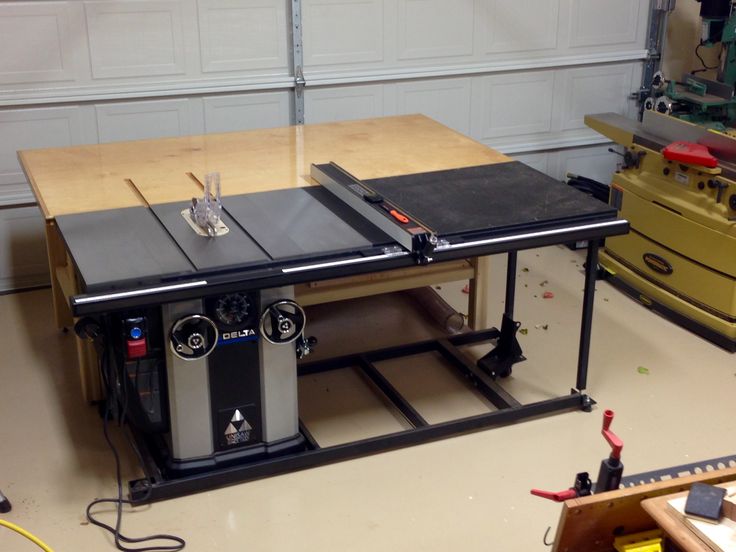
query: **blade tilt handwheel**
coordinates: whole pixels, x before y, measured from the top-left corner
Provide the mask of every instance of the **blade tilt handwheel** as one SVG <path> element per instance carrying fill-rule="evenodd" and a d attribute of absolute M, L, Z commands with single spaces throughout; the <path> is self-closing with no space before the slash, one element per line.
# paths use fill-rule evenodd
<path fill-rule="evenodd" d="M 269 342 L 275 344 L 286 344 L 296 341 L 302 334 L 305 328 L 306 318 L 304 311 L 297 303 L 291 300 L 282 300 L 269 305 L 264 311 L 260 320 L 260 334 Z"/>
<path fill-rule="evenodd" d="M 170 346 L 173 353 L 183 360 L 194 360 L 203 358 L 210 354 L 217 344 L 218 336 L 218 330 L 213 321 L 202 315 L 195 314 L 183 317 L 176 321 L 170 330 Z"/>

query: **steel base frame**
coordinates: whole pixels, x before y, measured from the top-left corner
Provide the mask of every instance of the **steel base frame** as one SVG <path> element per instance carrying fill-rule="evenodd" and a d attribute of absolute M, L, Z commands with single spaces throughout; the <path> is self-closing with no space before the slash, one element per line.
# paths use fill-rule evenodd
<path fill-rule="evenodd" d="M 500 337 L 500 331 L 493 329 L 466 333 L 441 339 L 431 340 L 305 364 L 299 367 L 299 376 L 352 367 L 360 369 L 412 426 L 410 429 L 333 446 L 320 447 L 304 423 L 300 423 L 300 430 L 307 442 L 307 450 L 209 472 L 173 479 L 165 479 L 151 458 L 140 435 L 134 435 L 149 478 L 130 482 L 130 495 L 132 500 L 143 503 L 171 498 L 215 487 L 251 480 L 409 446 L 473 431 L 516 422 L 543 415 L 576 409 L 589 410 L 594 402 L 588 395 L 573 389 L 569 395 L 523 405 L 516 400 L 460 350 L 461 346 L 489 341 Z M 441 423 L 429 424 L 375 366 L 377 362 L 420 354 L 436 351 L 473 384 L 476 389 L 499 410 Z"/>
<path fill-rule="evenodd" d="M 503 317 L 507 328 L 478 331 L 303 364 L 298 367 L 298 375 L 302 376 L 349 367 L 360 369 L 411 425 L 410 429 L 328 447 L 321 447 L 301 420 L 300 431 L 306 442 L 306 450 L 174 479 L 167 479 L 158 467 L 142 434 L 133 434 L 147 478 L 129 482 L 131 500 L 142 503 L 171 498 L 229 484 L 237 483 L 419 444 L 468 432 L 498 426 L 558 412 L 577 409 L 589 412 L 595 402 L 586 392 L 592 319 L 598 263 L 598 240 L 589 238 L 587 247 L 576 382 L 569 395 L 522 405 L 496 382 L 496 378 L 511 375 L 511 364 L 525 360 L 515 336 L 518 324 L 513 322 L 518 250 L 507 251 L 506 299 Z M 430 352 L 438 353 L 466 378 L 498 410 L 459 419 L 433 424 L 427 422 L 376 367 L 375 363 Z M 462 352 L 460 346 L 497 340 L 496 348 L 476 363 Z"/>

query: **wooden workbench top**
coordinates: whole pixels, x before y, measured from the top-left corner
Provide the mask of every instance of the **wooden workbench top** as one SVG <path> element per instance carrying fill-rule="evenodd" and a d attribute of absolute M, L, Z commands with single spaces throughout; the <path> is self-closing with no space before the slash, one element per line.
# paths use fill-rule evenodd
<path fill-rule="evenodd" d="M 51 219 L 58 215 L 131 206 L 188 200 L 201 194 L 201 189 L 189 173 L 202 182 L 208 172 L 220 172 L 223 195 L 310 185 L 309 168 L 312 163 L 336 162 L 359 178 L 364 179 L 509 161 L 509 158 L 422 115 L 404 116 L 238 132 L 60 148 L 20 151 L 18 156 L 45 217 Z"/>

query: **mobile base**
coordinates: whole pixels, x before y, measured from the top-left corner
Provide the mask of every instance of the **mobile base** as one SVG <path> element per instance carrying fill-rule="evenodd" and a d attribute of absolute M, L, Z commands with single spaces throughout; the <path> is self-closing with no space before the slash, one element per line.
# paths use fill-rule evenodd
<path fill-rule="evenodd" d="M 149 454 L 139 435 L 134 434 L 148 472 L 147 478 L 129 482 L 131 499 L 140 503 L 167 499 L 219 486 L 242 482 L 418 444 L 477 430 L 498 426 L 553 413 L 578 409 L 588 411 L 595 402 L 583 391 L 572 389 L 569 395 L 522 405 L 460 350 L 462 346 L 489 341 L 501 337 L 501 331 L 493 329 L 465 333 L 450 337 L 383 349 L 304 364 L 299 367 L 299 375 L 304 376 L 353 366 L 360 369 L 407 421 L 412 427 L 406 430 L 328 447 L 320 447 L 304 423 L 300 421 L 300 431 L 307 444 L 303 451 L 209 472 L 172 479 L 165 478 Z M 421 415 L 376 367 L 374 363 L 430 352 L 439 353 L 450 365 L 471 382 L 475 389 L 498 410 L 463 418 L 434 424 L 428 423 Z"/>

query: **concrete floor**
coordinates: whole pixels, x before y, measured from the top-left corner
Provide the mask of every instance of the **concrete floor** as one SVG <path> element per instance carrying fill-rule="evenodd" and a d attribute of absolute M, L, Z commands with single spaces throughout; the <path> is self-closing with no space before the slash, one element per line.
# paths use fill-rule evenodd
<path fill-rule="evenodd" d="M 162 531 L 186 538 L 187 550 L 414 551 L 542 551 L 546 527 L 557 525 L 561 506 L 529 495 L 530 487 L 560 490 L 570 486 L 576 471 L 595 471 L 608 450 L 599 433 L 603 408 L 615 410 L 613 428 L 625 442 L 623 457 L 627 474 L 733 454 L 736 375 L 735 357 L 644 309 L 603 282 L 598 282 L 588 390 L 599 403 L 592 413 L 570 412 L 377 455 L 242 484 L 128 510 L 123 519 L 124 532 L 136 537 Z M 115 487 L 112 458 L 102 438 L 101 422 L 93 408 L 80 402 L 73 336 L 54 329 L 49 289 L 0 296 L 5 329 L 0 335 L 2 362 L 0 366 L 0 489 L 14 502 L 13 512 L 1 516 L 37 534 L 56 550 L 113 550 L 110 537 L 84 520 L 85 505 L 96 496 L 112 496 Z M 528 333 L 519 337 L 528 361 L 517 365 L 503 386 L 524 403 L 566 393 L 574 382 L 582 284 L 582 254 L 557 247 L 520 253 L 516 317 Z M 302 411 L 320 442 L 329 444 L 403 427 L 353 372 L 345 372 L 301 379 Z M 410 301 L 403 295 L 319 307 L 312 312 L 312 332 L 320 338 L 322 350 L 356 350 L 430 335 L 438 331 L 426 321 L 418 321 Z M 488 406 L 430 357 L 409 364 L 388 363 L 381 368 L 413 399 L 418 410 L 432 421 L 481 411 Z M 505 262 L 494 257 L 490 306 L 500 324 Z M 34 551 L 33 544 L 0 527 L 0 551 Z M 467 296 L 460 292 L 463 283 L 443 284 L 440 291 L 457 309 L 466 310 Z M 131 453 L 121 444 L 126 479 L 138 474 Z M 553 291 L 554 299 L 542 299 L 543 291 Z"/>

